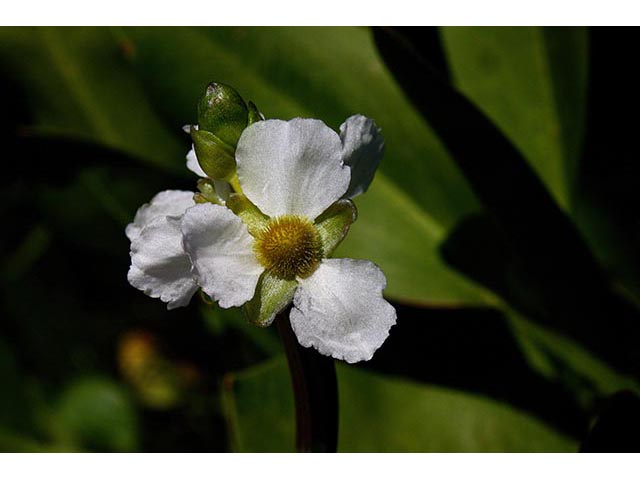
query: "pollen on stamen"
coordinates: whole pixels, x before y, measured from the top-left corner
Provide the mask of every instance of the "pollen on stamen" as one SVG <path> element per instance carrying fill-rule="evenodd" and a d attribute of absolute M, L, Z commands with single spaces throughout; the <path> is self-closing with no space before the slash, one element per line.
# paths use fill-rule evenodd
<path fill-rule="evenodd" d="M 259 262 L 268 270 L 278 277 L 285 279 L 291 279 L 309 276 L 315 269 L 322 258 L 322 244 L 319 232 L 312 222 L 304 217 L 293 215 L 285 215 L 271 219 L 267 225 L 256 237 L 254 245 L 254 251 Z"/>

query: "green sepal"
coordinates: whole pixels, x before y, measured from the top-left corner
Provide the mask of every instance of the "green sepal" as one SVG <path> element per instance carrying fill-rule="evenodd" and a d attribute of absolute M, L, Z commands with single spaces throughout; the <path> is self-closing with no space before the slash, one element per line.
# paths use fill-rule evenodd
<path fill-rule="evenodd" d="M 224 203 L 221 198 L 216 191 L 214 184 L 212 180 L 207 178 L 200 178 L 197 183 L 197 187 L 199 191 L 194 194 L 194 201 L 197 203 L 211 203 L 221 205 L 225 204 Z"/>
<path fill-rule="evenodd" d="M 263 214 L 245 195 L 234 193 L 229 196 L 226 202 L 226 206 L 234 212 L 247 226 L 248 232 L 255 237 L 259 232 L 265 228 L 269 220 L 269 217 Z"/>
<path fill-rule="evenodd" d="M 216 179 L 227 179 L 232 176 L 235 171 L 236 165 L 233 148 L 226 144 L 211 132 L 191 127 L 191 135 L 198 162 L 205 173 L 210 177 Z"/>
<path fill-rule="evenodd" d="M 262 115 L 260 113 L 255 104 L 251 101 L 249 101 L 248 104 L 248 125 L 255 123 L 264 119 Z"/>
<path fill-rule="evenodd" d="M 298 284 L 296 280 L 287 280 L 276 277 L 266 270 L 259 279 L 253 299 L 248 302 L 244 305 L 243 310 L 249 322 L 260 327 L 265 327 L 270 325 L 273 321 L 276 315 L 286 308 L 292 300 Z"/>
<path fill-rule="evenodd" d="M 314 223 L 320 234 L 323 247 L 323 252 L 325 257 L 329 256 L 341 242 L 348 232 L 351 225 L 357 219 L 357 210 L 354 203 L 350 200 L 344 199 L 338 201 L 332 205 L 316 219 Z"/>
<path fill-rule="evenodd" d="M 200 130 L 211 132 L 225 143 L 235 148 L 239 138 L 248 122 L 249 111 L 246 104 L 240 95 L 231 87 L 227 85 L 213 82 L 208 85 L 205 93 L 201 98 L 198 104 L 198 122 Z"/>
<path fill-rule="evenodd" d="M 193 197 L 193 200 L 196 204 L 211 203 L 210 201 L 199 192 L 196 192 Z"/>

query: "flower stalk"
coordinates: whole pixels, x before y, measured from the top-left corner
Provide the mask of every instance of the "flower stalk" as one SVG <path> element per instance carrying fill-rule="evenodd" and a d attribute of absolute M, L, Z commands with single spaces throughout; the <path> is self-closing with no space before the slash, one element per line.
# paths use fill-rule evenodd
<path fill-rule="evenodd" d="M 287 358 L 291 378 L 295 404 L 296 432 L 296 450 L 301 453 L 314 452 L 337 452 L 338 424 L 338 398 L 337 381 L 334 360 L 329 357 L 322 355 L 312 348 L 305 348 L 300 345 L 291 327 L 289 319 L 289 308 L 277 315 L 275 320 Z"/>

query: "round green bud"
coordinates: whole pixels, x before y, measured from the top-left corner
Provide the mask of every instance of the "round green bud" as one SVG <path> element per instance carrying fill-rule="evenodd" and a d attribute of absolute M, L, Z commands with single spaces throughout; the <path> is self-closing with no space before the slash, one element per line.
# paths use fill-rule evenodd
<path fill-rule="evenodd" d="M 235 148 L 242 132 L 247 125 L 248 121 L 248 109 L 246 104 L 240 95 L 231 87 L 224 84 L 212 82 L 207 87 L 205 93 L 198 103 L 198 119 L 199 129 L 213 133 L 217 137 L 229 146 Z"/>

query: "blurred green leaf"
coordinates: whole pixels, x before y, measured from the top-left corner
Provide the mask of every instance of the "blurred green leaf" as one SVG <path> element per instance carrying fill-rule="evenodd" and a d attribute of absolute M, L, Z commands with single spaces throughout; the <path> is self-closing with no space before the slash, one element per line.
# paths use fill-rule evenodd
<path fill-rule="evenodd" d="M 569 334 L 623 371 L 635 371 L 638 358 L 636 352 L 637 339 L 640 334 L 640 324 L 637 310 L 612 290 L 611 285 L 575 225 L 553 199 L 526 160 L 499 128 L 466 97 L 441 77 L 431 64 L 423 46 L 412 43 L 398 28 L 375 29 L 375 38 L 385 61 L 414 103 L 433 126 L 490 214 L 496 230 L 506 241 L 507 255 L 516 266 L 514 279 L 523 286 L 517 289 L 526 295 L 528 307 L 524 310 L 536 321 Z M 603 317 L 608 319 L 607 326 L 602 323 Z M 516 307 L 522 308 L 522 300 Z"/>
<path fill-rule="evenodd" d="M 87 378 L 76 382 L 63 392 L 53 418 L 58 443 L 66 444 L 76 448 L 97 451 L 108 451 L 119 452 L 136 451 L 138 444 L 138 437 L 136 413 L 128 396 L 121 387 L 109 380 L 100 378 Z"/>
<path fill-rule="evenodd" d="M 285 362 L 281 357 L 273 357 L 275 359 L 238 373 L 229 373 L 224 378 L 221 402 L 227 422 L 227 427 L 231 448 L 237 452 L 267 452 L 276 453 L 293 451 L 295 434 L 294 420 L 295 416 L 290 379 Z"/>
<path fill-rule="evenodd" d="M 0 380 L 2 387 L 0 394 L 0 452 L 23 453 L 65 450 L 64 446 L 58 446 L 44 442 L 39 422 L 40 416 L 44 415 L 46 408 L 41 402 L 38 386 L 21 371 L 8 345 L 0 337 Z"/>
<path fill-rule="evenodd" d="M 4 428 L 19 428 L 24 429 L 28 426 L 30 414 L 28 406 L 28 402 L 24 387 L 24 378 L 19 370 L 15 360 L 14 355 L 10 348 L 2 338 L 0 338 L 0 381 L 2 385 L 2 392 L 0 395 L 0 430 Z"/>
<path fill-rule="evenodd" d="M 446 229 L 436 222 L 398 187 L 382 175 L 378 175 L 372 188 L 364 195 L 355 199 L 359 214 L 358 220 L 352 225 L 348 235 L 335 251 L 333 257 L 362 258 L 376 262 L 383 270 L 389 282 L 385 294 L 394 299 L 411 303 L 433 306 L 491 305 L 495 303 L 493 295 L 446 265 L 439 254 L 439 248 L 446 236 Z"/>
<path fill-rule="evenodd" d="M 637 204 L 640 191 L 640 163 L 638 159 L 637 123 L 629 120 L 629 113 L 640 110 L 640 92 L 637 87 L 640 75 L 635 66 L 627 61 L 627 49 L 622 46 L 633 44 L 636 39 L 636 31 L 626 29 L 608 29 L 590 28 L 588 32 L 589 52 L 589 88 L 588 92 L 586 137 L 578 175 L 577 210 L 572 213 L 594 252 L 617 283 L 620 291 L 640 306 L 640 226 L 636 209 L 630 207 Z"/>
<path fill-rule="evenodd" d="M 576 176 L 584 125 L 587 73 L 587 38 L 585 28 L 531 27 L 446 27 L 441 30 L 446 52 L 456 85 L 497 124 L 522 152 L 562 206 L 569 209 Z"/>
<path fill-rule="evenodd" d="M 221 336 L 224 332 L 233 331 L 238 333 L 248 342 L 252 343 L 259 351 L 265 355 L 270 356 L 276 355 L 282 351 L 279 339 L 275 333 L 275 328 L 259 328 L 249 322 L 240 308 L 223 309 L 217 306 L 204 304 L 200 307 L 201 314 L 210 333 L 215 336 Z"/>
<path fill-rule="evenodd" d="M 175 170 L 183 165 L 180 159 L 183 153 L 177 138 L 181 132 L 172 132 L 164 126 L 146 97 L 144 86 L 131 74 L 129 65 L 125 59 L 129 47 L 123 42 L 118 43 L 108 29 L 90 27 L 82 28 L 4 28 L 0 29 L 0 59 L 10 74 L 22 85 L 31 108 L 34 124 L 29 126 L 32 133 L 60 136 L 93 141 L 128 153 L 157 166 Z"/>
<path fill-rule="evenodd" d="M 11 253 L 3 269 L 2 275 L 4 281 L 11 281 L 19 277 L 29 271 L 46 252 L 50 242 L 50 230 L 41 224 L 37 224 L 28 232 L 16 250 Z"/>
<path fill-rule="evenodd" d="M 532 368 L 551 381 L 561 383 L 567 386 L 585 410 L 591 411 L 595 408 L 597 401 L 614 393 L 621 390 L 632 390 L 640 393 L 640 387 L 632 378 L 622 375 L 574 341 L 566 337 L 529 321 L 509 308 L 505 308 L 513 332 L 529 364 Z"/>
<path fill-rule="evenodd" d="M 4 429 L 0 426 L 0 452 L 7 453 L 37 453 L 47 451 L 55 451 L 55 448 L 42 445 L 34 440 Z"/>
<path fill-rule="evenodd" d="M 337 364 L 340 404 L 339 451 L 348 452 L 545 452 L 576 451 L 577 442 L 554 431 L 533 417 L 498 402 L 476 395 L 433 386 L 427 386 L 363 371 L 358 368 Z M 294 424 L 293 399 L 287 366 L 283 359 L 279 358 L 271 362 L 237 374 L 229 374 L 225 383 L 224 403 L 231 432 L 236 450 L 250 452 L 273 451 L 292 451 L 295 434 Z"/>
<path fill-rule="evenodd" d="M 601 406 L 598 416 L 592 424 L 589 432 L 580 447 L 580 453 L 637 453 L 640 449 L 640 438 L 638 434 L 640 427 L 640 397 L 628 391 L 622 391 L 612 396 Z"/>

